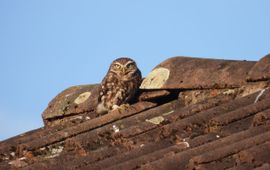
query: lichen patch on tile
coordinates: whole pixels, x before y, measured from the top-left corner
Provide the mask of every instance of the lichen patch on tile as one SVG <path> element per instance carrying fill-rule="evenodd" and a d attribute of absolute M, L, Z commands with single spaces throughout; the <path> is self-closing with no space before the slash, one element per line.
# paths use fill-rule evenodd
<path fill-rule="evenodd" d="M 84 102 L 91 96 L 91 92 L 85 92 L 81 94 L 74 100 L 74 103 L 79 104 L 83 103 Z"/>
<path fill-rule="evenodd" d="M 174 110 L 161 114 L 164 116 L 166 116 L 171 114 L 175 111 Z"/>
<path fill-rule="evenodd" d="M 157 125 L 164 121 L 165 120 L 162 116 L 158 116 L 150 119 L 146 119 L 146 122 L 149 122 L 153 124 Z"/>
<path fill-rule="evenodd" d="M 141 85 L 140 88 L 143 89 L 154 89 L 163 88 L 161 87 L 165 84 L 169 77 L 170 73 L 169 69 L 161 67 L 155 69 L 151 72 L 149 74 L 144 80 Z"/>

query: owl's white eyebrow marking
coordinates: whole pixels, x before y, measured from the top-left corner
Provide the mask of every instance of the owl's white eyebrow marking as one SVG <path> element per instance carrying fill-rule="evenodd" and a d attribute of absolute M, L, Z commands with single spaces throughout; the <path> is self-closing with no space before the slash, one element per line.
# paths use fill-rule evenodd
<path fill-rule="evenodd" d="M 121 66 L 124 65 L 118 62 L 113 63 Z"/>
<path fill-rule="evenodd" d="M 128 64 L 135 63 L 134 61 L 133 61 L 129 61 L 124 65 L 127 66 Z"/>

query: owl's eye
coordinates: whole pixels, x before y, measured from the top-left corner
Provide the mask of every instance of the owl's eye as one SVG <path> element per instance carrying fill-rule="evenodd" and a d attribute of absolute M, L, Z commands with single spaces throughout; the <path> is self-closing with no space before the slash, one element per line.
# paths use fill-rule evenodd
<path fill-rule="evenodd" d="M 121 66 L 117 64 L 114 64 L 113 67 L 118 70 L 122 67 Z"/>
<path fill-rule="evenodd" d="M 134 63 L 131 63 L 126 66 L 128 69 L 136 68 L 135 67 Z"/>

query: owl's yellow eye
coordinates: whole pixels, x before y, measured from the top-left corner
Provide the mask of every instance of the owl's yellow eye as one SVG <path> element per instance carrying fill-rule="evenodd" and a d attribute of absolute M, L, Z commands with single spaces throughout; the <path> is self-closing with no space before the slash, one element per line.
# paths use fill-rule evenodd
<path fill-rule="evenodd" d="M 128 69 L 136 68 L 135 67 L 134 63 L 131 63 L 126 66 Z"/>
<path fill-rule="evenodd" d="M 120 70 L 119 69 L 122 67 L 120 65 L 116 64 L 113 65 L 114 69 Z"/>

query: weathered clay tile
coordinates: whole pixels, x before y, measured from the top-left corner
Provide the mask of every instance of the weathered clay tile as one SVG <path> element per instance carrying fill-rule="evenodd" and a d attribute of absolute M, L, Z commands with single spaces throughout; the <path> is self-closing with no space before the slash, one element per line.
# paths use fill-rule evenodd
<path fill-rule="evenodd" d="M 212 150 L 216 148 L 221 148 L 225 146 L 231 145 L 231 144 L 247 138 L 249 138 L 253 136 L 258 134 L 263 133 L 266 131 L 265 127 L 258 127 L 256 128 L 250 129 L 242 132 L 231 135 L 225 138 L 222 138 L 217 141 L 210 142 L 205 144 L 198 147 L 192 148 L 188 150 L 174 154 L 152 162 L 145 165 L 142 169 L 185 169 L 188 164 L 189 160 L 193 157 L 200 154 L 207 153 Z"/>
<path fill-rule="evenodd" d="M 263 143 L 259 145 L 254 145 L 254 146 L 242 151 L 235 155 L 234 156 L 237 160 L 237 165 L 246 164 L 253 167 L 257 166 L 261 166 L 264 162 L 268 162 L 268 158 L 270 157 L 270 141 Z"/>
<path fill-rule="evenodd" d="M 261 65 L 269 59 L 263 59 L 257 63 L 246 61 L 235 61 L 176 57 L 163 62 L 154 69 L 145 80 L 138 95 L 130 107 L 110 112 L 104 115 L 97 115 L 95 111 L 99 85 L 87 85 L 71 87 L 61 93 L 54 98 L 42 115 L 46 126 L 0 142 L 0 169 L 46 170 L 71 169 L 254 169 L 269 169 L 270 131 L 270 107 L 269 103 L 270 95 L 269 81 L 266 77 L 268 66 Z M 246 81 L 246 73 L 256 76 Z M 258 70 L 258 65 L 264 70 Z"/>
<path fill-rule="evenodd" d="M 248 73 L 247 78 L 248 81 L 256 81 L 269 80 L 270 78 L 270 54 L 269 54 L 265 56 L 258 61 L 251 69 Z"/>
<path fill-rule="evenodd" d="M 175 57 L 167 60 L 163 62 L 154 68 L 142 82 L 141 89 L 174 89 L 178 88 L 183 89 L 194 89 L 227 88 L 232 88 L 239 87 L 244 84 L 246 84 L 246 76 L 249 71 L 253 66 L 256 62 L 248 61 L 233 61 L 225 60 L 203 59 L 197 58 L 179 57 Z"/>
<path fill-rule="evenodd" d="M 169 95 L 170 93 L 169 91 L 165 90 L 157 90 L 153 91 L 146 91 L 141 93 L 143 94 L 140 94 L 139 99 L 140 100 L 145 100 L 143 101 L 151 100 L 162 97 L 165 97 Z"/>
<path fill-rule="evenodd" d="M 56 119 L 78 114 L 85 112 L 90 112 L 94 110 L 97 104 L 98 100 L 97 95 L 98 97 L 99 85 L 82 85 L 80 86 L 74 86 L 69 88 L 62 92 L 53 99 L 49 104 L 47 108 L 42 114 L 43 120 L 45 124 L 46 125 L 50 125 L 50 122 L 55 120 Z"/>
<path fill-rule="evenodd" d="M 139 102 L 127 109 L 129 110 L 122 112 L 121 112 L 117 110 L 107 114 L 80 124 L 76 126 L 66 128 L 66 129 L 57 132 L 53 134 L 48 135 L 33 141 L 28 142 L 24 144 L 23 149 L 28 150 L 32 150 L 40 148 L 68 138 L 73 136 L 77 134 L 83 133 L 104 125 L 106 124 L 137 113 L 137 112 L 156 106 L 152 103 L 148 102 Z"/>
<path fill-rule="evenodd" d="M 243 140 L 239 140 L 238 142 L 223 147 L 217 148 L 202 154 L 194 157 L 190 160 L 189 167 L 191 169 L 193 169 L 193 167 L 199 165 L 197 164 L 202 164 L 212 162 L 216 160 L 218 160 L 230 155 L 237 153 L 248 148 L 250 148 L 256 145 L 259 145 L 270 140 L 270 132 L 268 131 L 269 132 L 262 133 L 249 138 Z"/>

